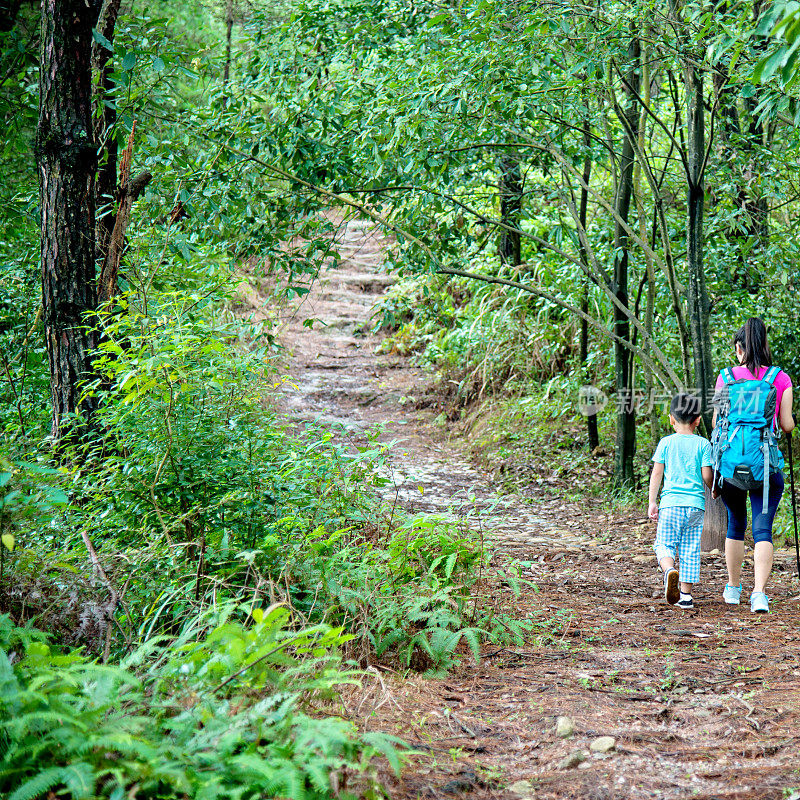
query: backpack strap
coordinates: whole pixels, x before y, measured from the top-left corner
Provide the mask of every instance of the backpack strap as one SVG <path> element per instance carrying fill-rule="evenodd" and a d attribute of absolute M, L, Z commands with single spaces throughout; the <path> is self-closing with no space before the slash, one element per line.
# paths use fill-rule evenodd
<path fill-rule="evenodd" d="M 775 421 L 771 421 L 769 426 L 765 428 L 762 434 L 762 448 L 764 455 L 764 469 L 762 495 L 762 513 L 766 516 L 768 508 L 770 461 L 769 454 L 770 438 L 774 438 Z M 780 368 L 772 365 L 761 379 L 771 386 L 774 386 L 774 382 L 780 372 Z"/>
<path fill-rule="evenodd" d="M 735 378 L 731 367 L 727 367 L 722 370 L 721 374 L 724 384 L 729 385 L 733 384 L 735 382 Z"/>
<path fill-rule="evenodd" d="M 773 386 L 775 380 L 780 372 L 780 368 L 775 366 L 769 368 L 762 379 L 764 381 Z"/>

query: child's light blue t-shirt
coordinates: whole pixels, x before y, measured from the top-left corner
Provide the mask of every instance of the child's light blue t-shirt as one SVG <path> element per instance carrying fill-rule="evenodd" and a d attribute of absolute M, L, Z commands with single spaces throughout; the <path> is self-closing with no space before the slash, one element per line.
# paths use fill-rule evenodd
<path fill-rule="evenodd" d="M 664 464 L 664 479 L 659 508 L 684 507 L 705 508 L 705 496 L 702 467 L 712 465 L 711 454 L 711 446 L 709 441 L 695 434 L 683 434 L 675 433 L 660 440 L 652 458 L 653 462 Z"/>

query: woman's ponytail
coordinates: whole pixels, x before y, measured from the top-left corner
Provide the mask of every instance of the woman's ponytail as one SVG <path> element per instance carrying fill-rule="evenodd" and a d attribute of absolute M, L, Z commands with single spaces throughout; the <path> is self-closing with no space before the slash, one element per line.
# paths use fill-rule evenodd
<path fill-rule="evenodd" d="M 743 348 L 745 356 L 743 363 L 756 378 L 761 367 L 772 367 L 772 358 L 767 339 L 767 333 L 765 323 L 759 318 L 755 317 L 748 319 L 736 333 L 733 340 L 734 347 L 738 344 Z"/>

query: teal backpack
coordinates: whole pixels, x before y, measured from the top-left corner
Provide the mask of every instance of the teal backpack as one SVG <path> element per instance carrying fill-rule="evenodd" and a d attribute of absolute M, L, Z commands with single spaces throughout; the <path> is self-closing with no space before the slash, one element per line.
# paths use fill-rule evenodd
<path fill-rule="evenodd" d="M 773 383 L 780 371 L 778 367 L 771 367 L 761 380 L 751 377 L 736 379 L 730 367 L 722 371 L 723 385 L 714 398 L 714 404 L 717 410 L 717 423 L 712 435 L 712 460 L 714 468 L 714 483 L 721 485 L 723 478 L 739 488 L 750 491 L 762 488 L 764 514 L 767 510 L 770 475 L 781 470 L 784 464 L 783 456 L 778 446 L 774 420 L 778 393 Z"/>

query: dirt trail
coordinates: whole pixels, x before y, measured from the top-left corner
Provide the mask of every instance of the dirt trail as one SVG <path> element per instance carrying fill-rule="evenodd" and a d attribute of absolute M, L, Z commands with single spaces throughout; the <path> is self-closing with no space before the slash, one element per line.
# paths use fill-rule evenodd
<path fill-rule="evenodd" d="M 782 798 L 788 788 L 800 787 L 800 596 L 791 551 L 778 551 L 770 592 L 774 614 L 753 616 L 747 604 L 728 608 L 720 598 L 726 575 L 720 554 L 705 554 L 694 612 L 678 612 L 663 601 L 651 546 L 654 530 L 642 516 L 604 511 L 601 503 L 497 496 L 494 487 L 433 421 L 433 413 L 413 410 L 408 398 L 423 394 L 427 376 L 396 355 L 376 354 L 381 338 L 369 332 L 369 316 L 393 279 L 380 271 L 388 241 L 357 219 L 341 226 L 338 264 L 324 274 L 300 304 L 283 312 L 281 340 L 291 351 L 290 376 L 279 405 L 291 417 L 341 423 L 358 435 L 373 424 L 385 424 L 384 438 L 400 440 L 392 455 L 394 492 L 404 508 L 465 514 L 476 505 L 484 510 L 481 523 L 499 554 L 526 561 L 525 576 L 537 585 L 518 601 L 518 613 L 536 618 L 538 634 L 526 648 L 487 649 L 479 665 L 466 662 L 446 681 L 385 675 L 371 697 L 356 703 L 362 726 L 394 732 L 431 755 L 416 762 L 399 781 L 387 780 L 391 797 L 570 798 Z M 569 716 L 575 732 L 564 738 L 555 731 L 557 716 Z M 613 750 L 594 753 L 591 743 L 603 736 L 615 738 Z M 752 581 L 751 561 L 745 568 L 745 601 Z M 311 330 L 302 321 L 318 319 Z"/>

